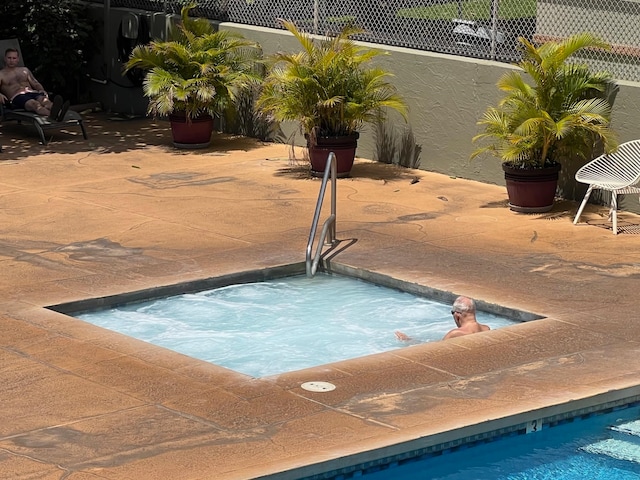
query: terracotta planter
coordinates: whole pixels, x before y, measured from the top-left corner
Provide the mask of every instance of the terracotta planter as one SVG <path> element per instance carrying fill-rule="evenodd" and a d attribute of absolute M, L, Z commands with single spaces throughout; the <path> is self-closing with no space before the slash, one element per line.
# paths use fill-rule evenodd
<path fill-rule="evenodd" d="M 172 131 L 173 143 L 176 148 L 193 149 L 205 148 L 209 146 L 211 142 L 211 137 L 213 130 L 213 118 L 207 115 L 196 118 L 188 122 L 184 114 L 173 114 L 169 116 Z"/>
<path fill-rule="evenodd" d="M 308 135 L 305 135 L 311 164 L 311 175 L 317 177 L 322 177 L 325 169 L 328 156 L 330 152 L 334 152 L 336 157 L 337 171 L 337 178 L 349 177 L 353 165 L 359 136 L 357 132 L 349 136 L 333 137 L 316 137 L 316 145 L 312 145 Z"/>
<path fill-rule="evenodd" d="M 562 169 L 560 164 L 550 167 L 539 169 L 527 169 L 513 168 L 503 164 L 502 168 L 505 173 L 505 178 L 509 201 L 509 206 L 512 211 L 527 213 L 540 213 L 550 211 L 553 206 L 557 188 L 559 172 Z"/>

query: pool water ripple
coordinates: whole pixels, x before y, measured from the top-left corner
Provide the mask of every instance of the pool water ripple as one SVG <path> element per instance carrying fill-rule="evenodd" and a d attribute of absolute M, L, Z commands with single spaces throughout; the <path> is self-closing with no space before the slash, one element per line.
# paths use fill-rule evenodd
<path fill-rule="evenodd" d="M 264 282 L 239 284 L 202 292 L 181 295 L 77 315 L 80 319 L 175 351 L 256 377 L 267 376 L 405 347 L 405 343 L 395 339 L 394 330 L 401 330 L 420 342 L 438 341 L 455 326 L 450 315 L 450 306 L 408 293 L 344 276 L 320 274 L 312 278 L 298 276 Z M 494 328 L 514 324 L 512 320 L 479 311 L 478 320 Z"/>

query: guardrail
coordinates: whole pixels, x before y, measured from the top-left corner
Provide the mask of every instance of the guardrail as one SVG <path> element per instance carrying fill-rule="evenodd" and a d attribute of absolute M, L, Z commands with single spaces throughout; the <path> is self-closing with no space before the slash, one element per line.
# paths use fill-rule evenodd
<path fill-rule="evenodd" d="M 323 246 L 333 246 L 336 241 L 336 197 L 337 175 L 337 164 L 334 152 L 330 152 L 327 160 L 316 206 L 312 224 L 306 249 L 306 271 L 307 277 L 313 277 L 317 270 L 322 254 Z M 315 237 L 322 208 L 329 177 L 331 178 L 331 214 L 324 222 L 315 255 L 313 255 L 313 248 Z"/>

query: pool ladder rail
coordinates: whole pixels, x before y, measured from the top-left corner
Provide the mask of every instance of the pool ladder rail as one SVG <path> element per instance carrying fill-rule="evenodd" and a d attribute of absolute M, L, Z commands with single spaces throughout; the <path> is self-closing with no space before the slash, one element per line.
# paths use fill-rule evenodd
<path fill-rule="evenodd" d="M 324 246 L 329 246 L 333 247 L 336 243 L 336 197 L 337 175 L 337 164 L 334 152 L 330 152 L 328 156 L 321 185 L 306 249 L 306 271 L 307 277 L 313 277 L 315 274 L 322 256 Z M 329 175 L 331 179 L 331 214 L 324 222 L 315 255 L 313 255 L 313 248 L 315 237 L 327 187 Z"/>

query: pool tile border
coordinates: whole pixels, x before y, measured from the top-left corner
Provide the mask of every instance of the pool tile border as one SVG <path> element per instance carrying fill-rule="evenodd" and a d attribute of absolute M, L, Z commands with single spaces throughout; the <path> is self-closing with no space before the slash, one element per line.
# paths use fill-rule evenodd
<path fill-rule="evenodd" d="M 385 452 L 406 445 L 422 442 L 427 443 L 431 438 L 440 437 L 440 434 L 379 449 L 377 453 L 378 458 L 358 463 L 355 459 L 364 455 L 372 456 L 372 452 L 363 452 L 339 459 L 259 478 L 266 480 L 347 480 L 360 477 L 366 474 L 397 467 L 407 463 L 428 459 L 483 444 L 498 441 L 505 438 L 535 433 L 527 433 L 528 424 L 533 421 L 541 421 L 542 426 L 541 430 L 561 425 L 570 421 L 588 419 L 595 415 L 605 414 L 615 411 L 640 406 L 640 393 L 628 396 L 630 390 L 639 391 L 640 386 L 618 392 L 610 392 L 561 405 L 526 412 L 494 421 L 485 422 L 487 430 L 422 447 L 409 449 L 403 452 L 385 456 Z M 314 469 L 318 470 L 337 462 L 348 464 L 350 459 L 354 459 L 352 465 L 334 468 L 317 473 L 309 473 L 308 470 Z M 507 422 L 514 417 L 518 419 L 512 424 L 491 430 L 490 425 Z M 468 429 L 477 429 L 476 424 L 449 432 L 445 432 L 446 437 Z M 609 397 L 618 397 L 620 394 L 624 397 L 605 400 Z M 549 412 L 558 409 L 564 410 L 557 413 Z M 584 405 L 578 408 L 571 408 L 577 405 Z"/>

